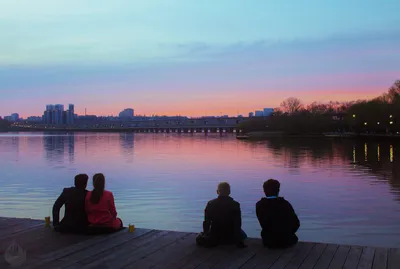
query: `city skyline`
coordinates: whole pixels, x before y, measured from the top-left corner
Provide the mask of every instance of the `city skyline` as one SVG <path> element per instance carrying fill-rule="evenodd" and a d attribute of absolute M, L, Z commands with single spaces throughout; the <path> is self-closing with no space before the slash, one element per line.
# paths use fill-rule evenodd
<path fill-rule="evenodd" d="M 173 1 L 155 0 L 151 2 L 121 0 L 114 3 L 101 3 L 90 1 L 59 1 L 39 0 L 32 4 L 17 0 L 0 3 L 0 11 L 2 38 L 8 41 L 0 43 L 0 116 L 17 112 L 22 117 L 41 114 L 41 105 L 54 102 L 75 104 L 77 114 L 84 114 L 85 108 L 88 114 L 104 115 L 116 115 L 125 108 L 132 107 L 140 114 L 179 115 L 196 116 L 225 114 L 232 115 L 243 114 L 266 107 L 277 108 L 283 99 L 293 96 L 300 98 L 305 104 L 314 101 L 346 101 L 372 98 L 386 91 L 400 75 L 400 18 L 397 14 L 400 4 L 397 0 L 389 0 L 384 2 L 355 0 L 351 2 L 341 0 L 328 3 L 312 0 L 307 5 L 294 1 L 250 1 L 245 3 L 238 1 Z"/>

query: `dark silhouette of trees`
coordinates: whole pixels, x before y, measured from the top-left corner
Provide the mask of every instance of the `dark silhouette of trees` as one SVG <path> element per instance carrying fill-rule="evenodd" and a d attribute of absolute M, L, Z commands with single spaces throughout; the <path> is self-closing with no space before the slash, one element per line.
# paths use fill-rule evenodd
<path fill-rule="evenodd" d="M 10 123 L 6 120 L 2 119 L 0 119 L 0 130 L 5 130 L 9 128 L 10 127 Z"/>
<path fill-rule="evenodd" d="M 293 114 L 300 111 L 303 107 L 302 103 L 300 99 L 293 97 L 289 97 L 291 98 L 288 98 L 281 103 L 281 107 L 282 111 L 291 114 Z"/>
<path fill-rule="evenodd" d="M 278 131 L 290 134 L 318 134 L 330 132 L 380 133 L 393 133 L 397 134 L 400 130 L 400 80 L 396 80 L 387 92 L 376 98 L 370 100 L 347 102 L 334 102 L 324 103 L 314 102 L 304 107 L 298 98 L 291 97 L 283 101 L 280 108 L 271 116 L 266 118 L 260 117 L 255 117 L 246 122 L 243 122 L 240 126 L 245 132 L 262 131 Z"/>

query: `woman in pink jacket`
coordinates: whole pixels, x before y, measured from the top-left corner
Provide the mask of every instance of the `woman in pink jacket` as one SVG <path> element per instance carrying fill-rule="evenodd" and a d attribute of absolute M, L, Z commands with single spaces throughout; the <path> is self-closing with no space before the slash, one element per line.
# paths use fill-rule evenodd
<path fill-rule="evenodd" d="M 94 226 L 108 227 L 109 228 L 120 229 L 123 225 L 121 219 L 117 218 L 117 212 L 115 207 L 114 198 L 112 192 L 105 190 L 105 178 L 103 174 L 99 173 L 93 176 L 93 185 L 94 187 L 93 191 L 89 191 L 86 196 L 85 207 L 89 223 Z"/>

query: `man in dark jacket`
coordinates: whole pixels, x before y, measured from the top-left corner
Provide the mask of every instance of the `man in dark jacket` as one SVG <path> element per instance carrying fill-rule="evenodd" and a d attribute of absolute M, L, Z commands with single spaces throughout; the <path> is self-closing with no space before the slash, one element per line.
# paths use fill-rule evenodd
<path fill-rule="evenodd" d="M 272 248 L 284 248 L 292 246 L 298 242 L 298 238 L 295 234 L 300 226 L 300 222 L 291 204 L 282 197 L 278 197 L 280 188 L 280 184 L 278 180 L 270 179 L 268 181 L 264 182 L 263 187 L 266 197 L 261 199 L 256 205 L 256 211 L 257 217 L 262 228 L 261 236 L 265 247 Z"/>
<path fill-rule="evenodd" d="M 87 230 L 88 222 L 87 217 L 85 209 L 85 200 L 87 192 L 86 188 L 88 180 L 88 175 L 84 174 L 80 174 L 75 177 L 75 187 L 65 188 L 61 194 L 55 202 L 53 208 L 53 225 L 55 230 L 61 232 L 83 233 Z M 65 212 L 64 217 L 60 223 L 59 218 L 59 214 L 60 210 L 63 205 L 65 205 Z"/>
<path fill-rule="evenodd" d="M 215 246 L 219 244 L 237 244 L 238 247 L 245 247 L 243 241 L 246 237 L 245 233 L 241 230 L 241 213 L 240 204 L 230 197 L 230 185 L 225 182 L 219 184 L 217 190 L 218 198 L 209 201 L 205 209 L 205 219 L 203 223 L 203 233 L 200 234 L 197 239 L 197 243 L 202 246 L 209 247 Z"/>

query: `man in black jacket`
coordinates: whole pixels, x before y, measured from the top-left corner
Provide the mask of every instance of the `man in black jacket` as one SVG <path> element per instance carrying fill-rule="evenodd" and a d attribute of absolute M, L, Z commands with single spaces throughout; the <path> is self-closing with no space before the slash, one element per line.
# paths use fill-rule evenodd
<path fill-rule="evenodd" d="M 230 185 L 224 181 L 218 185 L 217 193 L 219 197 L 210 201 L 209 201 L 205 209 L 205 219 L 203 223 L 203 233 L 200 234 L 197 239 L 197 243 L 202 246 L 209 247 L 215 246 L 219 244 L 237 244 L 238 247 L 245 247 L 243 241 L 246 237 L 245 233 L 241 230 L 241 213 L 240 204 L 230 197 Z"/>
<path fill-rule="evenodd" d="M 295 234 L 300 226 L 300 222 L 291 204 L 282 197 L 278 197 L 280 188 L 280 184 L 278 180 L 270 179 L 268 181 L 264 182 L 263 187 L 266 197 L 261 199 L 256 205 L 256 211 L 257 217 L 262 228 L 261 236 L 265 247 L 272 248 L 284 248 L 292 246 L 298 242 L 298 238 Z"/>
<path fill-rule="evenodd" d="M 88 224 L 87 216 L 85 210 L 85 200 L 87 192 L 86 188 L 88 180 L 88 175 L 84 174 L 80 174 L 75 177 L 75 187 L 65 188 L 61 194 L 55 202 L 53 208 L 53 225 L 55 230 L 61 232 L 84 233 L 86 231 Z M 60 223 L 59 218 L 59 214 L 60 210 L 63 205 L 65 205 L 65 212 L 64 217 Z"/>

